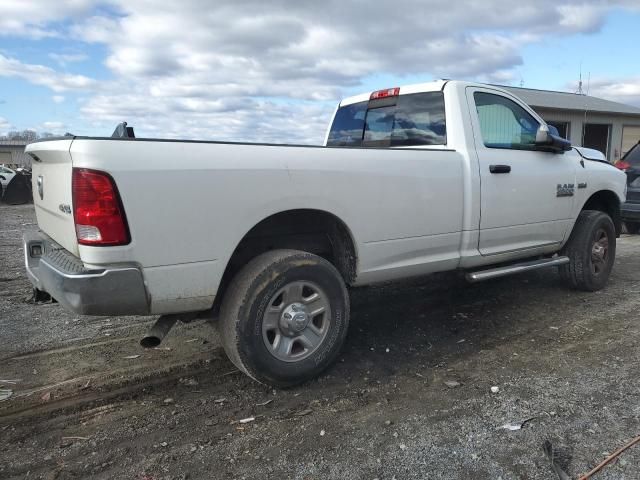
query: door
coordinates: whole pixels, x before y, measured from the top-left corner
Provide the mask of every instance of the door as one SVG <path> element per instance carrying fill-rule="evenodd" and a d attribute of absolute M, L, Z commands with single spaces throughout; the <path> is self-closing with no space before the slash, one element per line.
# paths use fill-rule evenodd
<path fill-rule="evenodd" d="M 605 124 L 600 124 L 588 123 L 583 125 L 583 135 L 582 146 L 600 151 L 604 154 L 607 159 L 609 158 L 609 146 L 611 125 Z"/>
<path fill-rule="evenodd" d="M 560 154 L 536 150 L 534 143 L 537 130 L 542 121 L 533 111 L 513 97 L 489 88 L 468 88 L 467 93 L 470 108 L 481 183 L 481 209 L 479 249 L 483 255 L 489 255 L 553 245 L 562 242 L 569 225 L 575 184 L 575 169 L 578 163 L 573 153 Z"/>

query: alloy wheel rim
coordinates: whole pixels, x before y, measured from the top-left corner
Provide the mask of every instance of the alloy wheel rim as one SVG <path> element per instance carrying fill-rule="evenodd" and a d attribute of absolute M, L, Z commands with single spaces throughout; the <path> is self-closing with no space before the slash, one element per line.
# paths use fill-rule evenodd
<path fill-rule="evenodd" d="M 284 286 L 271 297 L 263 315 L 262 324 L 262 334 L 264 343 L 268 351 L 277 359 L 286 362 L 297 362 L 305 359 L 315 352 L 325 341 L 330 326 L 331 316 L 331 309 L 327 294 L 317 284 L 307 281 L 295 281 Z"/>
<path fill-rule="evenodd" d="M 598 277 L 602 272 L 606 270 L 609 258 L 609 238 L 607 232 L 601 228 L 596 231 L 592 245 L 591 252 L 591 273 Z"/>

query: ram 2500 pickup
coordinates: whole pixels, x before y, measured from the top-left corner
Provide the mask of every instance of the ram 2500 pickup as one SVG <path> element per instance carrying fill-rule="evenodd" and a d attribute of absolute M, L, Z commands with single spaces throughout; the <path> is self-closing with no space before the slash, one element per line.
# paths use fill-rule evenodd
<path fill-rule="evenodd" d="M 98 315 L 161 315 L 144 344 L 156 345 L 177 319 L 188 320 L 204 311 L 217 318 L 224 348 L 234 364 L 257 381 L 287 387 L 318 375 L 335 359 L 346 337 L 349 320 L 349 287 L 450 270 L 461 270 L 473 282 L 537 268 L 557 267 L 569 287 L 591 291 L 604 288 L 614 263 L 616 239 L 621 230 L 620 205 L 625 199 L 625 174 L 602 160 L 601 154 L 573 148 L 520 99 L 494 86 L 456 81 L 439 81 L 371 92 L 343 100 L 337 108 L 322 147 L 134 138 L 132 129 L 121 124 L 112 138 L 69 137 L 32 143 L 26 149 L 33 158 L 33 187 L 39 232 L 25 236 L 24 245 L 27 272 L 37 292 L 46 292 L 75 313 Z"/>

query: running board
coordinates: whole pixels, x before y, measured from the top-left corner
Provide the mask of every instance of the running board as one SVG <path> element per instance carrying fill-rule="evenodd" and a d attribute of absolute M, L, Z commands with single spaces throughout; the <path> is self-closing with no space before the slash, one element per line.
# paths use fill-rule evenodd
<path fill-rule="evenodd" d="M 565 256 L 560 256 L 552 258 L 542 259 L 526 262 L 474 272 L 470 272 L 466 274 L 466 279 L 470 282 L 474 283 L 504 276 L 525 272 L 542 268 L 564 265 L 570 262 L 569 258 Z"/>

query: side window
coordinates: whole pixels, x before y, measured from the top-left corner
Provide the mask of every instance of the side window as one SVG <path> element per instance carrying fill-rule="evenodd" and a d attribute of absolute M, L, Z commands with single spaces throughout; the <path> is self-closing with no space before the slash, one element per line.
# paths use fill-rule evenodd
<path fill-rule="evenodd" d="M 333 146 L 361 146 L 363 134 L 364 121 L 367 110 L 367 102 L 362 102 L 338 108 L 328 138 L 328 145 Z"/>
<path fill-rule="evenodd" d="M 474 98 L 484 144 L 490 148 L 525 149 L 531 149 L 535 143 L 536 134 L 539 124 L 530 114 L 519 105 L 508 98 L 498 95 L 481 92 L 474 92 Z"/>

